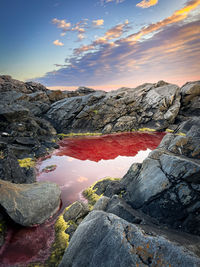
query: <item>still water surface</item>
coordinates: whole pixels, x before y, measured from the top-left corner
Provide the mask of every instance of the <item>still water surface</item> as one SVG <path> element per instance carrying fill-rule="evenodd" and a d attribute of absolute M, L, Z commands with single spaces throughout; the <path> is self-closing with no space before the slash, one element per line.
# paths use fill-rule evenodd
<path fill-rule="evenodd" d="M 81 193 L 83 190 L 98 180 L 107 177 L 121 178 L 128 170 L 132 163 L 137 162 L 141 162 L 148 156 L 149 152 L 157 147 L 164 135 L 163 133 L 155 133 L 151 134 L 145 133 L 124 133 L 94 137 L 79 137 L 67 138 L 59 142 L 61 147 L 48 156 L 39 160 L 37 165 L 38 173 L 38 181 L 51 181 L 56 183 L 60 186 L 62 193 L 62 206 L 63 208 L 75 201 L 82 198 Z M 37 261 L 44 262 L 48 257 L 50 253 L 50 248 L 54 238 L 54 226 L 55 218 L 37 227 L 27 228 L 11 223 L 9 229 L 7 236 L 6 243 L 0 251 L 0 267 L 19 266 L 27 266 L 28 263 Z"/>

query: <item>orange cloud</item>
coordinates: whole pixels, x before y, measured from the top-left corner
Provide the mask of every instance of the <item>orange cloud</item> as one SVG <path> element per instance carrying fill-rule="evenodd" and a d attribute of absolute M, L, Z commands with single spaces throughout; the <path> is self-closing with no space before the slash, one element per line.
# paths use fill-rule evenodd
<path fill-rule="evenodd" d="M 59 46 L 64 46 L 64 44 L 58 40 L 55 40 L 53 43 L 54 45 Z"/>
<path fill-rule="evenodd" d="M 135 6 L 137 6 L 143 8 L 148 8 L 157 4 L 158 2 L 158 0 L 144 0 L 142 1 Z"/>
<path fill-rule="evenodd" d="M 66 20 L 60 20 L 56 18 L 55 17 L 52 21 L 52 23 L 57 25 L 58 28 L 60 28 L 65 31 L 69 30 L 71 26 L 71 23 L 69 22 L 64 21 Z"/>
<path fill-rule="evenodd" d="M 76 55 L 92 50 L 96 48 L 96 46 L 101 45 L 107 44 L 108 46 L 112 46 L 110 47 L 117 45 L 113 42 L 107 42 L 113 39 L 116 39 L 121 37 L 126 30 L 127 26 L 129 25 L 129 21 L 127 20 L 124 21 L 126 22 L 117 25 L 114 27 L 110 29 L 106 32 L 104 36 L 98 38 L 93 42 L 89 45 L 85 45 L 80 47 L 80 48 L 75 49 L 74 52 Z"/>
<path fill-rule="evenodd" d="M 93 20 L 93 25 L 96 26 L 102 26 L 104 24 L 104 20 L 103 19 L 99 19 L 97 20 Z"/>
<path fill-rule="evenodd" d="M 172 15 L 173 16 L 168 17 L 165 19 L 156 23 L 150 25 L 140 30 L 138 33 L 130 35 L 130 36 L 126 39 L 130 41 L 134 40 L 138 40 L 141 39 L 142 36 L 149 34 L 162 28 L 170 24 L 184 20 L 188 16 L 190 12 L 200 5 L 200 0 L 191 0 L 193 1 L 189 1 L 187 5 L 183 8 L 174 12 Z"/>

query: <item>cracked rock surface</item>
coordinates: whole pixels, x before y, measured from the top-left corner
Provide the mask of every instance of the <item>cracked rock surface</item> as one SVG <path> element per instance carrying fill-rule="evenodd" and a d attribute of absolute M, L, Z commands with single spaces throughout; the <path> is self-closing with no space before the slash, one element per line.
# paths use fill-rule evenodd
<path fill-rule="evenodd" d="M 59 267 L 66 267 L 71 266 L 75 267 L 84 266 L 100 266 L 104 267 L 113 266 L 176 266 L 188 267 L 189 266 L 200 266 L 199 251 L 200 238 L 189 235 L 182 237 L 179 233 L 166 230 L 161 230 L 151 227 L 131 224 L 124 220 L 112 214 L 101 211 L 92 211 L 81 223 L 74 234 L 66 251 Z"/>

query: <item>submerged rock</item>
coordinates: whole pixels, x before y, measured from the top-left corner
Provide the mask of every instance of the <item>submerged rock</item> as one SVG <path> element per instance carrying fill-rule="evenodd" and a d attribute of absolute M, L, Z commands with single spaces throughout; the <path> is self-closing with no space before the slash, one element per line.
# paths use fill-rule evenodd
<path fill-rule="evenodd" d="M 40 224 L 51 217 L 58 211 L 60 204 L 60 195 L 61 193 L 59 187 L 55 184 L 48 182 L 28 184 L 14 184 L 6 181 L 0 180 L 0 204 L 5 210 L 8 215 L 17 223 L 26 226 L 31 226 L 36 224 Z"/>
<path fill-rule="evenodd" d="M 200 260 L 198 256 L 200 252 L 200 238 L 185 234 L 180 234 L 177 232 L 172 232 L 165 230 L 161 230 L 155 227 L 146 225 L 142 226 L 131 224 L 120 218 L 112 214 L 99 211 L 92 211 L 81 223 L 74 234 L 65 253 L 61 263 L 58 267 L 66 267 L 70 266 L 77 267 L 81 266 L 86 267 L 93 267 L 100 266 L 104 267 L 127 266 L 172 266 L 177 267 L 200 266 Z"/>

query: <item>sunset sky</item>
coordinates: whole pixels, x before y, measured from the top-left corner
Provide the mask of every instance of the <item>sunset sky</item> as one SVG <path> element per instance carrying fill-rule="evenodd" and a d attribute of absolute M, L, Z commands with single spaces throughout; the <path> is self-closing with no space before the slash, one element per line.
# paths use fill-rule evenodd
<path fill-rule="evenodd" d="M 0 0 L 1 5 L 0 28 L 1 41 L 0 46 L 0 74 L 8 74 L 21 81 L 32 80 L 37 81 L 51 88 L 70 89 L 80 86 L 87 86 L 92 88 L 109 90 L 124 86 L 131 87 L 147 82 L 155 82 L 162 80 L 181 85 L 188 81 L 200 79 L 200 0 L 189 1 L 185 0 Z"/>

